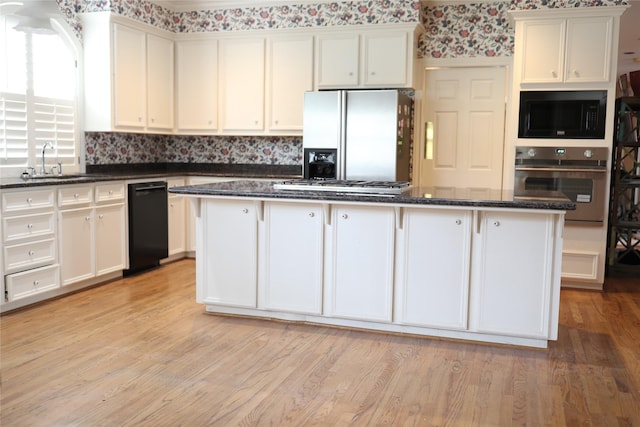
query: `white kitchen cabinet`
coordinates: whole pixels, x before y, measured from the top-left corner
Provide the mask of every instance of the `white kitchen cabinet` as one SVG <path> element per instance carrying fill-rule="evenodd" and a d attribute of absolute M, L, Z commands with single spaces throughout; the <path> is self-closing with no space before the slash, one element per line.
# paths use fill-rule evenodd
<path fill-rule="evenodd" d="M 313 37 L 305 35 L 296 37 L 274 37 L 268 39 L 267 78 L 268 85 L 266 95 L 268 102 L 268 126 L 270 131 L 302 131 L 303 123 L 303 114 L 304 92 L 313 90 Z"/>
<path fill-rule="evenodd" d="M 94 277 L 95 273 L 95 241 L 93 221 L 94 212 L 92 207 L 85 207 L 77 209 L 70 209 L 59 211 L 59 239 L 61 274 L 61 278 L 63 286 Z"/>
<path fill-rule="evenodd" d="M 525 20 L 516 24 L 516 50 L 521 46 L 521 52 L 515 56 L 521 58 L 521 83 L 574 83 L 609 82 L 610 76 L 612 42 L 614 19 L 610 16 L 591 16 L 551 19 L 537 19 Z"/>
<path fill-rule="evenodd" d="M 85 131 L 107 132 L 112 131 L 163 133 L 173 130 L 174 105 L 173 101 L 174 81 L 173 35 L 106 12 L 82 13 L 83 30 Z"/>
<path fill-rule="evenodd" d="M 58 190 L 58 203 L 59 241 L 61 280 L 63 286 L 68 285 L 110 273 L 120 271 L 126 268 L 126 206 L 124 202 L 125 191 L 123 182 L 106 182 L 93 185 L 78 185 L 60 186 Z"/>
<path fill-rule="evenodd" d="M 147 122 L 146 124 L 148 129 L 155 130 L 172 131 L 174 126 L 174 42 L 170 39 L 157 36 L 149 33 L 146 37 L 146 66 L 147 86 L 146 90 Z"/>
<path fill-rule="evenodd" d="M 392 318 L 392 298 L 394 274 L 395 224 L 395 210 L 390 207 L 366 206 L 351 206 L 333 205 L 331 209 L 331 227 L 329 247 L 330 263 L 326 284 L 325 303 L 325 314 L 332 316 L 363 320 L 368 320 L 389 322 Z"/>
<path fill-rule="evenodd" d="M 212 201 L 202 200 L 200 204 L 200 215 L 196 223 L 198 240 L 197 251 L 206 256 L 197 260 L 197 274 L 201 279 L 197 288 L 197 301 L 204 303 L 253 308 L 257 306 L 258 209 L 252 201 L 238 200 L 218 200 Z M 215 242 L 225 242 L 220 244 Z"/>
<path fill-rule="evenodd" d="M 320 34 L 317 38 L 317 84 L 318 88 L 331 88 L 354 87 L 358 86 L 359 82 L 359 35 L 356 33 L 335 33 L 333 34 Z"/>
<path fill-rule="evenodd" d="M 397 258 L 405 260 L 399 266 L 401 279 L 397 286 L 397 316 L 394 320 L 400 323 L 431 327 L 453 329 L 467 329 L 472 222 L 473 214 L 470 210 L 408 208 L 404 210 L 403 223 L 404 245 L 398 249 L 401 255 Z"/>
<path fill-rule="evenodd" d="M 187 202 L 185 198 L 169 192 L 167 200 L 168 202 L 168 250 L 169 256 L 180 254 L 187 251 L 187 247 L 186 204 Z M 182 178 L 167 179 L 167 185 L 169 189 L 173 187 L 185 185 L 185 180 Z"/>
<path fill-rule="evenodd" d="M 3 286 L 0 300 L 10 302 L 51 290 L 59 287 L 58 255 L 56 242 L 57 230 L 55 218 L 55 193 L 53 187 L 23 190 L 7 190 L 2 192 L 0 223 L 2 250 L 0 254 L 0 278 Z"/>
<path fill-rule="evenodd" d="M 236 38 L 220 39 L 220 69 L 219 78 L 220 98 L 219 109 L 221 120 L 222 131 L 256 131 L 264 129 L 264 116 L 265 38 Z"/>
<path fill-rule="evenodd" d="M 197 133 L 214 132 L 218 126 L 218 40 L 185 40 L 176 42 L 176 64 L 177 132 L 182 133 Z"/>
<path fill-rule="evenodd" d="M 324 223 L 322 206 L 318 204 L 275 203 L 265 203 L 264 221 L 265 225 L 264 241 L 261 245 L 264 268 L 263 283 L 263 301 L 260 307 L 270 310 L 281 310 L 299 313 L 322 314 L 323 254 Z"/>
<path fill-rule="evenodd" d="M 144 32 L 119 24 L 113 24 L 113 44 L 114 84 L 114 126 L 120 128 L 133 128 L 144 129 L 147 120 L 146 111 L 146 96 L 147 92 L 146 69 L 146 40 Z"/>
<path fill-rule="evenodd" d="M 363 65 L 363 85 L 370 87 L 374 86 L 385 87 L 401 87 L 410 85 L 408 78 L 408 56 L 412 53 L 408 50 L 409 44 L 409 34 L 405 31 L 390 31 L 382 33 L 366 33 L 362 35 L 364 47 L 363 52 L 364 56 Z"/>
<path fill-rule="evenodd" d="M 552 249 L 554 240 L 559 238 L 556 233 L 554 216 L 529 213 L 487 211 L 479 213 L 477 229 L 474 235 L 472 266 L 477 266 L 472 273 L 470 319 L 470 328 L 475 331 L 515 336 L 544 338 L 549 336 L 551 293 L 553 285 L 553 271 L 560 267 L 555 265 L 557 253 Z"/>
<path fill-rule="evenodd" d="M 338 32 L 332 32 L 322 33 L 317 36 L 316 83 L 318 89 L 370 88 L 413 87 L 413 73 L 415 50 L 416 28 L 412 26 L 405 26 L 399 29 L 397 26 L 365 31 L 349 29 Z"/>

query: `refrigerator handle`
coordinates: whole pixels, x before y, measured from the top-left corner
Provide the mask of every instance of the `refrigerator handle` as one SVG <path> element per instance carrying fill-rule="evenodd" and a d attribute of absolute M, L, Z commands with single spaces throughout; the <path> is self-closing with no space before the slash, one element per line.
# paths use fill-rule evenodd
<path fill-rule="evenodd" d="M 341 179 L 339 180 L 347 179 L 346 174 L 346 133 L 347 125 L 346 121 L 347 113 L 347 91 L 340 91 L 340 101 L 339 105 L 340 113 L 340 134 L 338 148 L 338 165 L 336 179 Z"/>

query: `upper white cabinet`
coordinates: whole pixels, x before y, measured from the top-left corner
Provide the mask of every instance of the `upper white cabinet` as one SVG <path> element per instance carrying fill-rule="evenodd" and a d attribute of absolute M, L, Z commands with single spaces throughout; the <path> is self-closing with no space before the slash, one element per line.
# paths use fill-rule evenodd
<path fill-rule="evenodd" d="M 174 83 L 174 60 L 172 35 L 141 24 L 136 24 L 127 19 L 114 17 L 108 12 L 98 12 L 83 14 L 84 61 L 85 131 L 116 131 L 162 133 L 167 133 L 173 130 L 174 105 L 173 101 Z"/>
<path fill-rule="evenodd" d="M 316 84 L 318 89 L 372 87 L 414 87 L 413 76 L 414 60 L 415 52 L 416 28 L 412 26 L 406 26 L 402 28 L 369 30 L 364 31 L 351 29 L 338 32 L 323 32 L 318 34 L 317 39 Z"/>
<path fill-rule="evenodd" d="M 304 92 L 313 90 L 313 37 L 309 35 L 299 35 L 301 36 L 278 37 L 268 38 L 267 79 L 266 98 L 268 102 L 268 128 L 272 131 L 302 131 Z"/>
<path fill-rule="evenodd" d="M 617 36 L 619 16 L 624 8 L 605 8 L 599 7 L 580 10 L 564 10 L 514 11 L 510 12 L 516 21 L 515 56 L 516 75 L 520 84 L 546 84 L 609 83 L 612 77 L 612 53 L 617 47 Z"/>
<path fill-rule="evenodd" d="M 150 129 L 157 129 L 172 130 L 174 121 L 174 42 L 166 38 L 148 34 L 146 37 L 147 43 L 146 60 L 147 82 L 147 127 Z"/>
<path fill-rule="evenodd" d="M 222 131 L 255 131 L 264 129 L 264 110 L 265 38 L 234 39 L 236 38 L 220 39 L 220 66 L 219 83 L 220 93 L 219 108 L 221 120 Z"/>
<path fill-rule="evenodd" d="M 218 40 L 202 39 L 204 40 L 184 40 L 176 42 L 176 94 L 177 106 L 176 110 L 177 132 L 196 133 L 215 132 L 218 126 Z"/>

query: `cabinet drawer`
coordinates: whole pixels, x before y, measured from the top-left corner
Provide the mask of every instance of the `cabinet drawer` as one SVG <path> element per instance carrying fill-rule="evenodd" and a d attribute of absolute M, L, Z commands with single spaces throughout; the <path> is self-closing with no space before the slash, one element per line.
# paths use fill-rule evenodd
<path fill-rule="evenodd" d="M 59 282 L 59 267 L 56 263 L 55 265 L 48 266 L 9 275 L 5 276 L 5 282 L 8 300 L 10 302 L 33 295 L 60 287 Z"/>
<path fill-rule="evenodd" d="M 91 203 L 93 200 L 93 186 L 63 186 L 58 189 L 58 207 L 65 207 Z"/>
<path fill-rule="evenodd" d="M 125 196 L 125 188 L 123 183 L 117 182 L 118 183 L 113 183 L 97 184 L 95 188 L 95 202 L 99 203 L 124 200 Z"/>
<path fill-rule="evenodd" d="M 54 189 L 47 189 L 45 190 L 22 191 L 16 192 L 3 192 L 2 197 L 2 213 L 10 213 L 19 211 L 54 207 Z"/>
<path fill-rule="evenodd" d="M 29 242 L 21 244 L 9 246 L 5 246 L 4 256 L 5 270 L 8 273 L 20 271 L 54 263 L 56 259 L 55 243 L 55 239 L 48 239 L 39 241 Z"/>
<path fill-rule="evenodd" d="M 9 242 L 27 238 L 46 237 L 55 233 L 55 217 L 53 212 L 39 214 L 27 215 L 16 217 L 5 217 L 3 221 L 3 236 L 5 242 Z"/>
<path fill-rule="evenodd" d="M 185 180 L 181 178 L 177 179 L 167 179 L 167 186 L 169 189 L 174 187 L 183 186 L 185 185 Z"/>

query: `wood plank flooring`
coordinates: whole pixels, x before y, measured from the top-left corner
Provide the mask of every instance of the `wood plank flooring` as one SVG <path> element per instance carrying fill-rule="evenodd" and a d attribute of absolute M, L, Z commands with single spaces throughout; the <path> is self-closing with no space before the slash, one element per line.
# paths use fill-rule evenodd
<path fill-rule="evenodd" d="M 0 426 L 379 426 L 640 426 L 640 279 L 624 278 L 607 281 L 604 292 L 565 289 L 561 294 L 560 338 L 546 350 L 506 347 L 339 329 L 318 326 L 209 315 L 195 301 L 195 276 L 193 259 L 171 263 L 146 274 L 133 276 L 1 317 L 1 372 Z"/>

